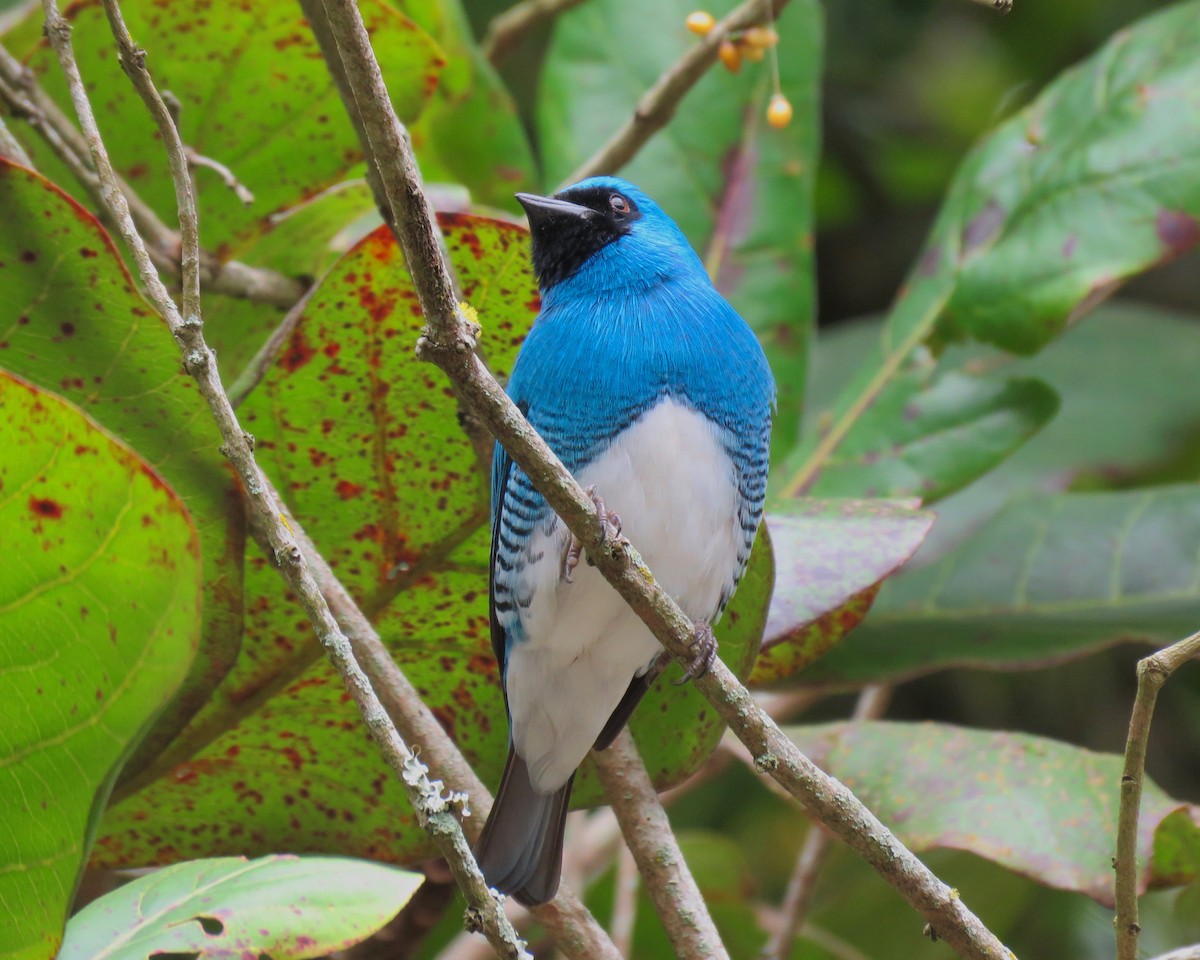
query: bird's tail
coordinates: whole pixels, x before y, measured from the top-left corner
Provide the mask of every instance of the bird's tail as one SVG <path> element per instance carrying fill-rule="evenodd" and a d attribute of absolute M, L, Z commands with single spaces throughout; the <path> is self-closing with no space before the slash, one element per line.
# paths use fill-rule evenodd
<path fill-rule="evenodd" d="M 574 775 L 557 791 L 547 794 L 537 792 L 531 784 L 526 764 L 510 745 L 502 779 L 491 811 L 475 849 L 475 855 L 488 885 L 513 896 L 527 907 L 543 903 L 553 898 L 559 887 L 565 822 Z"/>

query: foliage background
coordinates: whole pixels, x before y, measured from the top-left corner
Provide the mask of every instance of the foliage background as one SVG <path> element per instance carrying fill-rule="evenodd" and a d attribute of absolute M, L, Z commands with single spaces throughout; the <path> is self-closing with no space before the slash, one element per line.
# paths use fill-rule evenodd
<path fill-rule="evenodd" d="M 830 400 L 862 346 L 860 319 L 884 312 L 919 251 L 954 169 L 975 139 L 1020 107 L 1065 68 L 1096 49 L 1116 30 L 1167 4 L 1128 0 L 1068 0 L 1053 4 L 1020 1 L 1008 18 L 954 0 L 831 0 L 822 6 L 825 28 L 820 132 L 823 149 L 815 190 L 816 313 L 821 330 L 807 387 L 810 413 Z M 1053 458 L 1051 447 L 1067 447 L 1086 467 L 1067 471 L 1057 488 L 1108 490 L 1197 481 L 1200 471 L 1200 410 L 1187 379 L 1195 349 L 1200 257 L 1193 251 L 1125 287 L 1121 299 L 1067 335 L 1081 368 L 1056 359 L 1057 344 L 1017 369 L 1049 378 L 1064 396 L 1056 434 L 1040 436 L 995 475 L 937 505 L 942 521 L 926 548 L 930 557 L 962 531 L 982 499 L 1017 489 Z M 954 667 L 899 685 L 888 717 L 1039 734 L 1101 751 L 1122 749 L 1141 644 L 1117 644 L 1074 661 L 1015 672 Z M 749 773 L 737 766 L 684 797 L 670 812 L 735 954 L 749 956 L 755 936 L 748 898 L 778 902 L 804 834 L 803 821 Z M 1111 952 L 1111 912 L 1080 895 L 1048 889 L 969 854 L 934 850 L 926 859 L 1020 956 L 1099 957 Z M 861 863 L 839 848 L 826 869 L 811 920 L 866 957 L 950 956 L 943 946 L 925 944 L 910 910 Z M 542 164 L 547 188 L 571 168 L 546 113 L 583 114 L 585 81 L 572 73 L 570 56 L 550 52 L 550 29 L 539 29 L 504 63 L 501 73 L 530 135 L 534 152 L 510 180 L 523 185 Z M 1160 704 L 1147 770 L 1171 796 L 1200 800 L 1200 679 L 1193 668 L 1175 677 Z M 1200 885 L 1144 897 L 1143 941 L 1146 954 L 1200 939 Z M 761 93 L 749 71 L 735 79 L 718 70 L 692 95 L 715 111 Z M 455 130 L 430 130 L 426 166 L 434 181 L 466 176 Z M 616 20 L 615 41 L 641 28 L 654 38 L 646 12 L 623 3 L 592 0 L 578 15 Z M 648 902 L 639 911 L 636 956 L 668 955 Z M 667 205 L 702 246 L 706 228 L 698 199 L 683 192 Z M 805 713 L 804 722 L 839 719 L 849 714 L 852 695 L 832 693 Z M 1106 413 L 1118 446 L 1106 445 L 1094 415 L 1111 385 L 1123 385 L 1121 408 Z M 505 2 L 467 0 L 462 9 L 478 37 Z M 1147 334 L 1129 331 L 1152 307 L 1179 319 Z M 671 60 L 678 37 L 665 37 L 670 25 L 654 24 L 664 35 L 662 56 L 644 66 L 651 77 Z M 460 925 L 453 908 L 423 954 L 430 957 Z M 510 181 L 475 196 L 512 210 Z M 793 956 L 806 959 L 850 955 L 805 941 Z M 590 900 L 604 920 L 612 883 L 600 882 Z M 1137 417 L 1170 407 L 1170 417 L 1152 431 Z M 705 171 L 718 188 L 722 150 Z M 665 159 L 648 152 L 639 162 L 648 173 Z M 545 93 L 547 83 L 563 84 L 557 105 Z M 608 130 L 621 116 L 614 113 L 601 125 Z"/>

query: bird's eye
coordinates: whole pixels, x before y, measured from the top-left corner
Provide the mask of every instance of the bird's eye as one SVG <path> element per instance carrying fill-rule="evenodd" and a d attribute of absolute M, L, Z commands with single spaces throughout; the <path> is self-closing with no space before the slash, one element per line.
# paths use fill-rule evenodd
<path fill-rule="evenodd" d="M 613 212 L 619 215 L 623 215 L 630 212 L 630 207 L 628 202 L 624 197 L 619 194 L 612 194 L 609 199 L 610 207 Z"/>

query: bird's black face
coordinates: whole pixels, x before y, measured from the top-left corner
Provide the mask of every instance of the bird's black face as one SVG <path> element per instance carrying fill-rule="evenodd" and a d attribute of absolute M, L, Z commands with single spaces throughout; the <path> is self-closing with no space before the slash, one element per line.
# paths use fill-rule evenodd
<path fill-rule="evenodd" d="M 628 234 L 641 215 L 634 201 L 619 191 L 598 186 L 572 188 L 550 197 L 519 193 L 516 197 L 526 210 L 532 237 L 534 271 L 541 289 L 545 291 L 574 275 L 592 256 L 609 244 Z"/>

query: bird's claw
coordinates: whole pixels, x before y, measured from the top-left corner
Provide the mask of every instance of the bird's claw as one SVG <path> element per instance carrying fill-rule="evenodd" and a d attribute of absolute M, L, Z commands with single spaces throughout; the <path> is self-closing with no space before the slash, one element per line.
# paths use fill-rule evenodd
<path fill-rule="evenodd" d="M 617 513 L 608 511 L 605 501 L 597 492 L 596 488 L 593 484 L 587 488 L 586 493 L 595 505 L 597 518 L 600 523 L 603 539 L 617 539 L 621 534 L 621 518 Z M 582 557 L 584 544 L 572 533 L 570 542 L 564 558 L 562 579 L 567 583 L 573 583 L 573 574 Z"/>
<path fill-rule="evenodd" d="M 683 676 L 674 682 L 676 686 L 703 676 L 709 671 L 716 657 L 718 645 L 710 624 L 704 621 L 694 623 L 693 630 L 693 637 L 689 644 L 689 651 L 693 654 L 693 658 L 686 667 Z"/>

